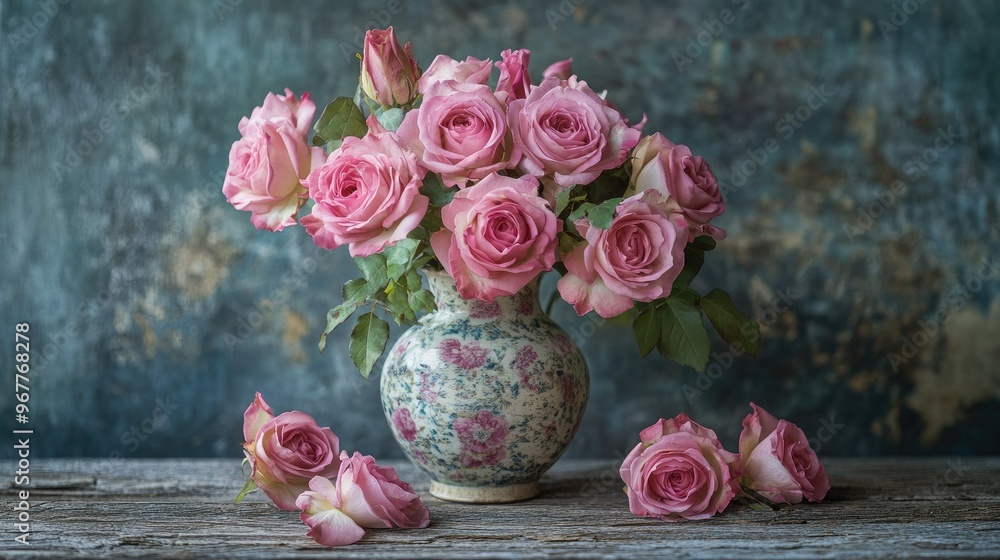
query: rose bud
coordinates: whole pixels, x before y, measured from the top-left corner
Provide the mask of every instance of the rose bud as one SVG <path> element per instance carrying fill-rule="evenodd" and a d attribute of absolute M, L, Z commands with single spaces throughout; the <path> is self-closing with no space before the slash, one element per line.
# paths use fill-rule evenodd
<path fill-rule="evenodd" d="M 417 85 L 421 72 L 412 55 L 409 42 L 403 48 L 398 41 L 391 26 L 385 30 L 370 30 L 366 33 L 361 64 L 360 85 L 366 96 L 385 107 L 409 105 L 417 97 Z"/>

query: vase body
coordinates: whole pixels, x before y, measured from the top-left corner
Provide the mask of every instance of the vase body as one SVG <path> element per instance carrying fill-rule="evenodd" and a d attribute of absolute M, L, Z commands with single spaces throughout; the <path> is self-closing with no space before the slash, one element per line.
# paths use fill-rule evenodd
<path fill-rule="evenodd" d="M 381 380 L 381 403 L 395 438 L 411 461 L 432 477 L 431 494 L 442 499 L 467 502 L 494 503 L 522 500 L 538 494 L 538 480 L 566 449 L 579 426 L 589 394 L 588 369 L 580 351 L 565 332 L 541 311 L 538 300 L 538 278 L 513 296 L 497 297 L 493 303 L 460 298 L 452 278 L 442 271 L 426 273 L 439 310 L 425 316 L 400 337 L 385 359 Z"/>

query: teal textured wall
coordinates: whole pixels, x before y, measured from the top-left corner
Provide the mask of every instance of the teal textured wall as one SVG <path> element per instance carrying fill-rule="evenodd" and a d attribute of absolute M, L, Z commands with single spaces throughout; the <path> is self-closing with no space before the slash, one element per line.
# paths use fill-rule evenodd
<path fill-rule="evenodd" d="M 31 423 L 38 433 L 33 451 L 46 456 L 238 456 L 242 411 L 259 389 L 277 410 L 305 410 L 338 433 L 344 446 L 384 457 L 399 456 L 377 404 L 377 380 L 360 380 L 347 357 L 346 331 L 334 335 L 324 355 L 315 349 L 327 309 L 338 301 L 339 286 L 355 273 L 346 252 L 318 252 L 300 227 L 276 235 L 259 232 L 221 196 L 221 178 L 238 121 L 271 91 L 310 90 L 319 103 L 354 91 L 360 31 L 368 24 L 392 24 L 426 68 L 436 53 L 497 58 L 504 48 L 530 48 L 535 77 L 548 63 L 572 55 L 576 72 L 633 118 L 648 114 L 647 128 L 689 145 L 712 164 L 727 193 L 728 212 L 719 222 L 731 235 L 708 260 L 698 287 L 722 287 L 763 323 L 766 340 L 760 358 L 734 357 L 719 340 L 708 373 L 700 375 L 657 357 L 639 360 L 628 330 L 576 317 L 565 304 L 556 308 L 555 318 L 580 337 L 592 370 L 592 399 L 571 456 L 605 456 L 630 449 L 640 428 L 683 411 L 717 430 L 732 448 L 750 400 L 800 424 L 823 454 L 1000 453 L 1000 194 L 999 183 L 1000 48 L 994 38 L 1000 3 L 919 1 L 767 2 L 756 0 L 668 2 L 569 0 L 499 3 L 483 1 L 249 2 L 62 2 L 0 1 L 0 338 L 12 341 L 15 322 L 31 323 L 33 361 Z M 0 392 L 0 419 L 12 425 L 14 399 L 8 389 Z M 0 362 L 9 376 L 14 344 L 3 343 Z"/>

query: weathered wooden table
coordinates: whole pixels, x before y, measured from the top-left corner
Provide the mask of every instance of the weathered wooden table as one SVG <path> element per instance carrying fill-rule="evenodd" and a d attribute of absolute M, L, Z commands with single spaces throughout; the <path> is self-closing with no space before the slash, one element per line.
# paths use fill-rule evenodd
<path fill-rule="evenodd" d="M 614 461 L 562 461 L 544 478 L 542 496 L 524 503 L 486 506 L 449 503 L 429 497 L 427 479 L 408 463 L 394 463 L 402 477 L 415 483 L 431 512 L 431 527 L 423 530 L 370 530 L 360 543 L 331 551 L 303 536 L 306 529 L 296 514 L 276 510 L 255 493 L 240 505 L 232 502 L 243 483 L 239 460 L 68 460 L 38 459 L 31 462 L 29 546 L 16 542 L 12 511 L 18 502 L 14 484 L 2 489 L 4 529 L 0 558 L 94 557 L 275 558 L 335 557 L 340 558 L 640 558 L 766 558 L 933 557 L 1000 558 L 1000 458 L 829 459 L 825 461 L 833 486 L 825 502 L 762 512 L 738 505 L 708 521 L 671 523 L 631 516 Z M 3 472 L 15 473 L 14 463 L 1 462 Z"/>

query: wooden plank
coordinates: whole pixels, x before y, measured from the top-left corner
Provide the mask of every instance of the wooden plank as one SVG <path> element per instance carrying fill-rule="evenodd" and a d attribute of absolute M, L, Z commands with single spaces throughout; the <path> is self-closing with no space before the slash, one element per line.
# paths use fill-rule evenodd
<path fill-rule="evenodd" d="M 707 558 L 760 556 L 764 558 L 845 557 L 997 557 L 1000 545 L 1000 459 L 827 459 L 826 464 L 834 485 L 825 503 L 790 507 L 774 512 L 757 512 L 741 506 L 704 522 L 668 523 L 631 516 L 613 461 L 562 461 L 545 479 L 541 498 L 518 504 L 483 506 L 452 504 L 428 496 L 426 479 L 407 463 L 394 463 L 403 478 L 415 482 L 432 514 L 432 526 L 424 530 L 373 530 L 358 544 L 335 551 L 338 558 L 538 558 L 666 557 Z M 332 554 L 303 536 L 305 529 L 294 513 L 278 511 L 256 496 L 239 505 L 231 503 L 242 484 L 238 460 L 41 460 L 32 463 L 32 547 L 12 546 L 12 525 L 4 524 L 3 556 L 14 558 L 53 557 L 70 554 L 124 557 L 178 557 L 305 558 Z M 0 490 L 4 502 L 10 504 L 13 488 Z M 13 472 L 11 462 L 0 466 Z"/>

